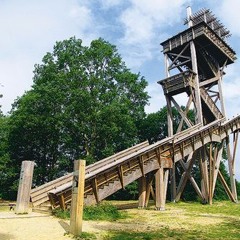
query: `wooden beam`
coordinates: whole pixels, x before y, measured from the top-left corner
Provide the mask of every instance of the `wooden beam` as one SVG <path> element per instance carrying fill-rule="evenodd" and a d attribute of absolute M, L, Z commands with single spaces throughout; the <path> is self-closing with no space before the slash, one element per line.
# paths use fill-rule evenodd
<path fill-rule="evenodd" d="M 188 126 L 188 127 L 192 127 L 193 125 L 193 124 L 187 117 L 185 113 L 184 111 L 183 113 L 183 111 L 173 97 L 170 97 L 171 100 L 174 104 L 179 113 L 184 120 Z"/>
<path fill-rule="evenodd" d="M 138 182 L 139 184 L 139 195 L 138 204 L 138 208 L 145 208 L 146 206 L 146 196 L 147 184 L 147 180 L 145 176 L 141 176 L 143 177 L 139 178 Z"/>
<path fill-rule="evenodd" d="M 199 83 L 199 87 L 202 87 L 215 82 L 219 80 L 219 76 L 215 77 L 212 78 Z"/>
<path fill-rule="evenodd" d="M 86 161 L 84 160 L 77 160 L 79 161 L 74 161 L 74 172 L 72 190 L 72 201 L 71 205 L 70 226 L 70 231 L 73 235 L 77 236 L 81 234 L 82 232 L 82 222 L 83 212 L 84 196 L 85 176 L 85 171 Z"/>
<path fill-rule="evenodd" d="M 202 194 L 204 199 L 204 203 L 207 203 L 209 200 L 209 183 L 208 174 L 207 161 L 205 149 L 206 146 L 203 146 L 200 151 L 200 156 L 199 163 L 201 175 L 202 176 L 201 185 Z"/>
<path fill-rule="evenodd" d="M 96 201 L 97 205 L 100 201 L 99 202 L 98 189 L 98 185 L 96 177 L 92 180 L 92 185 L 93 191 Z"/>
<path fill-rule="evenodd" d="M 34 162 L 32 161 L 23 161 L 22 163 L 20 175 L 18 190 L 16 206 L 15 213 L 17 214 L 21 214 L 28 213 L 29 211 L 30 193 L 32 184 L 33 172 L 34 166 Z"/>
<path fill-rule="evenodd" d="M 168 183 L 169 177 L 169 169 L 166 169 L 164 173 L 164 201 L 166 204 L 167 190 Z"/>
<path fill-rule="evenodd" d="M 188 179 L 190 178 L 190 173 L 192 169 L 193 165 L 195 161 L 195 154 L 191 153 L 190 155 L 189 153 L 188 160 L 189 164 L 187 169 L 183 163 L 182 161 L 182 165 L 185 169 L 184 173 L 182 175 L 177 189 L 176 200 L 177 201 L 179 201 L 185 187 Z M 180 161 L 181 163 L 181 160 Z"/>
<path fill-rule="evenodd" d="M 176 62 L 179 58 L 180 57 L 187 59 L 187 62 L 191 61 L 191 58 L 187 56 L 184 56 L 182 55 L 189 46 L 189 43 L 188 43 L 179 54 L 175 54 L 171 53 L 169 54 L 174 57 L 172 58 L 173 60 L 171 64 L 168 68 L 168 70 L 170 70 L 176 67 L 176 66 L 180 66 L 177 64 L 176 63 Z"/>
<path fill-rule="evenodd" d="M 147 176 L 147 180 L 146 195 L 145 206 L 148 207 L 149 200 L 150 198 L 151 190 L 153 189 L 152 186 L 153 181 L 154 177 L 154 174 L 153 173 L 149 173 Z M 152 195 L 155 200 L 155 194 L 154 196 Z"/>
<path fill-rule="evenodd" d="M 213 145 L 214 144 L 210 143 L 209 150 L 209 204 L 212 205 L 213 193 Z"/>
<path fill-rule="evenodd" d="M 66 209 L 66 207 L 64 195 L 63 193 L 62 193 L 58 195 L 59 203 L 62 210 L 65 211 Z"/>
<path fill-rule="evenodd" d="M 223 145 L 223 144 L 222 142 L 218 149 L 217 155 L 215 159 L 213 173 L 213 178 L 212 193 L 212 197 L 213 197 L 215 189 L 217 177 L 218 175 L 220 165 L 222 157 Z"/>
<path fill-rule="evenodd" d="M 234 196 L 235 200 L 236 202 L 237 200 L 237 192 L 236 188 L 235 171 L 235 166 L 232 155 L 231 154 L 230 142 L 230 138 L 228 136 L 226 139 L 226 144 L 228 160 L 229 175 L 230 177 L 231 187 L 232 195 Z"/>
<path fill-rule="evenodd" d="M 189 97 L 186 107 L 185 111 L 184 112 L 184 113 L 187 117 L 187 114 L 190 108 L 190 106 L 193 100 L 192 93 Z M 182 117 L 176 133 L 180 132 L 182 129 L 184 121 L 184 118 Z"/>
<path fill-rule="evenodd" d="M 218 175 L 219 179 L 221 182 L 227 194 L 231 201 L 236 202 L 237 202 L 237 201 L 229 188 L 221 172 L 219 170 Z"/>
<path fill-rule="evenodd" d="M 233 155 L 232 160 L 234 166 L 235 162 L 237 147 L 238 141 L 239 131 L 238 131 L 234 133 L 233 140 Z"/>
<path fill-rule="evenodd" d="M 161 211 L 165 210 L 165 206 L 164 189 L 164 171 L 163 167 L 160 167 L 155 174 L 155 178 L 156 182 L 155 181 L 156 195 L 156 210 L 160 210 Z"/>
<path fill-rule="evenodd" d="M 124 183 L 123 167 L 122 165 L 121 165 L 119 166 L 118 167 L 118 173 L 121 184 L 123 189 L 125 188 Z"/>

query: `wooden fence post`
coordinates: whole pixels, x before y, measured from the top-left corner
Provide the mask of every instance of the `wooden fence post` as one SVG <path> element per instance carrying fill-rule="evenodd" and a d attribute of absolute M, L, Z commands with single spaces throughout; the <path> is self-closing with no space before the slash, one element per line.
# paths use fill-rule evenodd
<path fill-rule="evenodd" d="M 30 193 L 32 184 L 33 172 L 34 166 L 34 162 L 32 161 L 23 161 L 22 163 L 20 175 L 18 190 L 17 200 L 15 212 L 17 214 L 21 214 L 28 213 L 29 211 Z"/>
<path fill-rule="evenodd" d="M 81 234 L 82 232 L 82 223 L 83 213 L 84 195 L 85 175 L 85 171 L 86 161 L 84 160 L 77 160 L 75 161 L 74 162 L 74 170 L 73 177 L 72 194 L 71 210 L 70 219 L 70 231 L 73 235 L 77 236 Z"/>

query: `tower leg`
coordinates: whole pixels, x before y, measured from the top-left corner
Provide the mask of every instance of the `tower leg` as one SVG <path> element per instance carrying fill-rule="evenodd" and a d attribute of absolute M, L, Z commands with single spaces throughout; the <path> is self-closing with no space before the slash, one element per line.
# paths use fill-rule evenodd
<path fill-rule="evenodd" d="M 157 171 L 155 175 L 155 179 L 156 195 L 156 210 L 160 210 L 161 211 L 165 210 L 165 199 L 164 195 L 165 191 L 164 186 L 164 170 L 161 166 Z"/>
<path fill-rule="evenodd" d="M 140 178 L 139 181 L 139 195 L 138 208 L 142 208 L 146 207 L 146 197 L 147 183 L 146 176 L 144 176 Z"/>

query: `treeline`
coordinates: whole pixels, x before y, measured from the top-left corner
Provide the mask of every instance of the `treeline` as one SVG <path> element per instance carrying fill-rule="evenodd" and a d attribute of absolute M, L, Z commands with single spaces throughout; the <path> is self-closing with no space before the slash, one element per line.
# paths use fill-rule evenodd
<path fill-rule="evenodd" d="M 83 46 L 81 39 L 72 38 L 56 43 L 51 53 L 47 53 L 42 60 L 42 64 L 35 64 L 32 89 L 16 100 L 8 116 L 0 115 L 0 198 L 15 199 L 16 195 L 21 163 L 24 160 L 35 160 L 35 165 L 33 185 L 39 185 L 72 171 L 74 159 L 86 159 L 89 164 L 120 151 L 147 139 L 152 143 L 167 137 L 167 111 L 165 107 L 156 113 L 146 114 L 144 108 L 148 103 L 149 97 L 146 91 L 147 82 L 143 76 L 131 72 L 124 63 L 115 46 L 102 39 L 92 41 L 89 47 Z M 135 183 L 129 187 L 127 193 L 123 192 L 118 193 L 120 198 L 126 197 L 130 198 L 137 197 L 137 187 Z M 191 186 L 187 186 L 188 191 L 182 196 L 187 199 L 194 195 Z M 175 126 L 180 121 L 180 117 L 175 109 L 174 114 Z M 194 113 L 190 111 L 189 114 L 194 118 Z M 196 169 L 196 178 L 199 173 Z M 222 194 L 218 196 L 226 196 Z"/>

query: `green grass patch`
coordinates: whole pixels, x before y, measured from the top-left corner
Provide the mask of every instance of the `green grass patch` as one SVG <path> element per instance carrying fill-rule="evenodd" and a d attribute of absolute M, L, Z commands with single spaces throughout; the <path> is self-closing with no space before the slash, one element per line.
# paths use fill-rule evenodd
<path fill-rule="evenodd" d="M 126 216 L 127 215 L 119 211 L 116 206 L 111 205 L 113 204 L 107 203 L 102 203 L 102 204 L 90 206 L 86 206 L 84 207 L 83 218 L 85 220 L 100 220 L 111 221 L 115 221 L 119 219 L 125 218 Z M 69 219 L 70 217 L 70 212 L 71 211 L 67 210 L 64 211 L 60 209 L 56 209 L 53 213 L 56 217 L 63 219 Z"/>
<path fill-rule="evenodd" d="M 81 236 L 78 236 L 74 237 L 74 239 L 79 240 L 93 240 L 97 239 L 95 235 L 96 234 L 91 233 L 83 232 L 79 235 Z"/>

